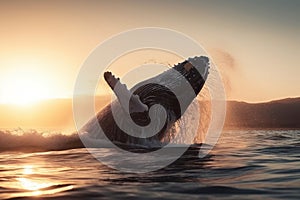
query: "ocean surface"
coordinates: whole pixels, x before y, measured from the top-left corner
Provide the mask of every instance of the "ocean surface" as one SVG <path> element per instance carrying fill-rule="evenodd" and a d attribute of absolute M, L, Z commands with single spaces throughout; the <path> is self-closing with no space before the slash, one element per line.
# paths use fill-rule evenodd
<path fill-rule="evenodd" d="M 235 130 L 233 131 L 224 131 L 218 143 L 206 157 L 200 159 L 197 154 L 202 145 L 195 145 L 176 161 L 168 166 L 156 171 L 143 174 L 127 173 L 116 170 L 104 165 L 96 159 L 84 148 L 70 148 L 65 150 L 55 151 L 31 152 L 13 151 L 13 144 L 8 150 L 2 147 L 0 159 L 0 199 L 35 199 L 39 198 L 44 199 L 149 199 L 213 199 L 217 198 L 226 199 L 300 199 L 300 130 Z M 97 148 L 97 153 L 104 156 L 109 155 L 111 148 Z M 2 145 L 13 141 L 4 142 L 2 137 Z M 65 137 L 58 140 L 67 140 Z M 21 139 L 18 144 L 23 144 Z"/>

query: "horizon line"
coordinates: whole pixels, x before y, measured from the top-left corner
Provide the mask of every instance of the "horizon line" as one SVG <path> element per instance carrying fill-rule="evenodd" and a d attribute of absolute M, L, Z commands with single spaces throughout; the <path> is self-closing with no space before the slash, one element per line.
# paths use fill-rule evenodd
<path fill-rule="evenodd" d="M 55 97 L 51 98 L 46 98 L 38 100 L 27 105 L 12 103 L 4 102 L 0 102 L 0 105 L 4 106 L 4 105 L 8 106 L 25 107 L 30 107 L 43 102 L 59 100 L 71 100 L 74 98 L 72 97 Z M 295 99 L 300 98 L 300 96 L 288 96 L 286 97 L 276 98 L 268 100 L 256 101 L 250 101 L 238 99 L 226 99 L 226 102 L 230 102 L 231 101 L 247 103 L 252 104 L 268 103 L 276 101 L 291 99 Z M 111 95 L 94 95 L 94 99 L 95 98 L 99 97 L 110 98 Z M 92 96 L 90 95 L 78 95 L 81 96 Z"/>

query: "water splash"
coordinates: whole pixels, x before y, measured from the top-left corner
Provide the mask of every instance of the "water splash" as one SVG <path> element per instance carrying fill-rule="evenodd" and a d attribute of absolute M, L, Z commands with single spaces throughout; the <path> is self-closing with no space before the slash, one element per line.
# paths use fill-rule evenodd
<path fill-rule="evenodd" d="M 10 130 L 0 130 L 0 151 L 19 151 L 34 152 L 38 151 L 61 150 L 79 148 L 84 147 L 79 138 L 77 133 L 72 133 L 67 135 L 60 132 L 54 132 L 48 131 L 40 132 L 36 130 L 32 129 L 28 130 L 24 130 L 20 128 L 16 129 Z"/>

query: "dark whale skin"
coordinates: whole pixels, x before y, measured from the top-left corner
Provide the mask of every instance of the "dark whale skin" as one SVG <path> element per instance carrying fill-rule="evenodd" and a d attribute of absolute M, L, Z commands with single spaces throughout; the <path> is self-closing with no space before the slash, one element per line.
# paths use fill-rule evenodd
<path fill-rule="evenodd" d="M 156 104 L 162 105 L 166 111 L 167 117 L 162 129 L 158 133 L 153 136 L 145 138 L 150 141 L 161 141 L 165 134 L 181 116 L 183 111 L 185 111 L 194 98 L 186 99 L 186 106 L 181 107 L 176 96 L 172 91 L 173 88 L 182 86 L 181 82 L 185 81 L 192 87 L 195 97 L 197 96 L 203 87 L 208 75 L 209 63 L 209 59 L 203 55 L 198 57 L 191 58 L 175 65 L 171 69 L 166 71 L 161 74 L 137 84 L 131 91 L 133 94 L 138 95 L 141 102 L 149 108 Z M 120 144 L 141 144 L 146 139 L 136 137 L 129 135 L 119 128 L 114 119 L 111 107 L 115 102 L 112 103 L 103 108 L 96 116 L 99 124 L 108 139 L 114 143 Z M 144 126 L 148 125 L 150 122 L 149 111 L 142 112 L 129 112 L 132 119 L 137 125 Z M 175 75 L 174 70 L 180 73 L 181 76 Z M 185 90 L 183 88 L 182 95 L 187 95 Z M 122 109 L 121 106 L 117 105 L 117 109 Z M 151 80 L 157 80 L 154 84 Z M 129 103 L 132 103 L 131 99 Z"/>

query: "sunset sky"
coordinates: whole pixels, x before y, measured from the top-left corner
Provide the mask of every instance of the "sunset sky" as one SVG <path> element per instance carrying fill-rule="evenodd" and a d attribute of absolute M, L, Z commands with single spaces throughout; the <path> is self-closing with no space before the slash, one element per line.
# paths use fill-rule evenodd
<path fill-rule="evenodd" d="M 207 50 L 220 69 L 226 86 L 227 98 L 230 99 L 251 102 L 258 102 L 289 97 L 300 96 L 300 63 L 299 59 L 300 49 L 300 23 L 299 19 L 300 7 L 300 1 L 260 0 L 242 1 L 238 0 L 226 1 L 125 1 L 19 1 L 9 0 L 0 2 L 0 103 L 17 103 L 49 98 L 71 98 L 76 77 L 82 63 L 97 45 L 113 35 L 126 30 L 141 27 L 160 27 L 172 29 L 183 33 L 193 38 Z M 173 62 L 161 58 L 163 62 Z"/>
<path fill-rule="evenodd" d="M 265 198 L 300 198 L 300 111 L 300 0 L 0 0 L 0 199 L 41 199 L 45 198 L 62 199 L 97 199 L 103 197 L 108 199 L 133 198 L 161 199 L 215 198 L 240 199 L 244 197 Z M 122 40 L 113 40 L 116 35 L 147 30 L 147 37 L 132 36 Z M 134 85 L 167 70 L 167 73 L 142 83 L 128 92 L 124 85 L 120 85 L 117 78 L 130 89 Z M 183 62 L 176 72 L 170 68 Z M 105 46 L 100 53 L 95 53 L 97 48 Z M 108 45 L 105 41 L 115 41 Z M 113 75 L 104 71 L 111 71 Z"/>

